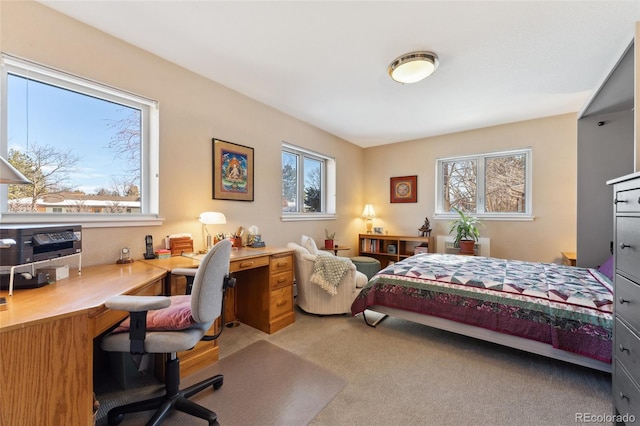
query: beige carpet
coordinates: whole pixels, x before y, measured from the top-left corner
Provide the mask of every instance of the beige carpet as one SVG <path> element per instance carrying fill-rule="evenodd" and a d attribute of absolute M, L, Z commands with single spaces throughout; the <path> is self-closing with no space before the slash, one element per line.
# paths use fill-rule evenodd
<path fill-rule="evenodd" d="M 216 374 L 224 374 L 224 385 L 217 391 L 207 389 L 190 399 L 213 410 L 218 414 L 218 421 L 225 426 L 268 425 L 296 426 L 308 424 L 333 398 L 345 386 L 346 381 L 330 371 L 264 340 L 259 340 L 224 358 L 214 365 L 182 380 L 182 388 Z M 102 394 L 101 416 L 105 415 L 110 407 L 127 402 L 132 395 L 141 399 L 148 395 L 161 393 L 161 386 L 154 384 L 123 392 L 118 392 L 119 398 Z M 191 425 L 206 424 L 206 422 L 175 411 L 169 416 L 162 425 Z M 144 424 L 153 413 L 150 412 L 127 414 L 122 425 Z M 98 424 L 106 424 L 105 418 L 101 418 Z"/>

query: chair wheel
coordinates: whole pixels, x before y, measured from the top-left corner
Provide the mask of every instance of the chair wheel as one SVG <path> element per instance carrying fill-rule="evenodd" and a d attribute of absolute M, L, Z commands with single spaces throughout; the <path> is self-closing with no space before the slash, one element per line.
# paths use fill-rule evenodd
<path fill-rule="evenodd" d="M 221 377 L 221 379 L 213 383 L 213 389 L 216 390 L 220 389 L 222 387 L 223 383 L 223 379 Z"/>
<path fill-rule="evenodd" d="M 124 417 L 124 414 L 118 413 L 114 415 L 111 414 L 113 413 L 108 413 L 107 418 L 107 422 L 109 426 L 115 426 L 119 424 L 123 421 Z"/>

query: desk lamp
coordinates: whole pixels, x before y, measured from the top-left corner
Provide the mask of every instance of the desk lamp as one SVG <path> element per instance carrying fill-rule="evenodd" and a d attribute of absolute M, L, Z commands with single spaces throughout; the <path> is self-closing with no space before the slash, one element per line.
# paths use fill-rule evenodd
<path fill-rule="evenodd" d="M 372 205 L 370 204 L 366 204 L 363 211 L 362 216 L 367 222 L 366 223 L 366 231 L 369 235 L 370 234 L 372 233 L 372 220 L 375 216 L 375 213 Z"/>
<path fill-rule="evenodd" d="M 200 214 L 198 219 L 203 225 L 203 227 L 206 233 L 206 239 L 207 253 L 212 247 L 212 237 L 210 233 L 207 228 L 207 225 L 218 224 L 226 224 L 226 218 L 224 214 L 219 212 L 204 212 Z"/>

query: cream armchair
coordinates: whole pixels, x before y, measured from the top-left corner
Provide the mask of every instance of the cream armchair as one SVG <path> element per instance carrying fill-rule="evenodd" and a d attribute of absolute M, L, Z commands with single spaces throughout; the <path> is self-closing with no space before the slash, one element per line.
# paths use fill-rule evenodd
<path fill-rule="evenodd" d="M 307 247 L 294 243 L 288 243 L 287 247 L 295 250 L 294 257 L 294 270 L 297 288 L 297 305 L 306 312 L 314 314 L 324 315 L 350 313 L 351 304 L 363 287 L 367 284 L 368 280 L 366 275 L 356 270 L 355 264 L 350 266 L 337 287 L 337 294 L 332 295 L 310 280 L 314 270 L 316 256 L 334 256 L 329 252 L 318 252 L 312 239 L 304 236 L 301 244 Z M 315 249 L 315 254 L 309 251 Z"/>

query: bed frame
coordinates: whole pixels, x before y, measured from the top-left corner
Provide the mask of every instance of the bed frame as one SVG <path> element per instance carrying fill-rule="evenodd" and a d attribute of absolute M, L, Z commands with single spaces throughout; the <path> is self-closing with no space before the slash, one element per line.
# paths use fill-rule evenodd
<path fill-rule="evenodd" d="M 486 329 L 441 318 L 383 306 L 377 305 L 367 307 L 362 314 L 366 324 L 373 328 L 389 316 L 418 323 L 451 332 L 521 350 L 609 373 L 613 372 L 611 364 L 600 361 L 574 353 L 555 348 L 548 344 L 516 336 L 509 335 Z M 366 316 L 367 310 L 385 315 L 374 322 L 370 322 Z"/>

